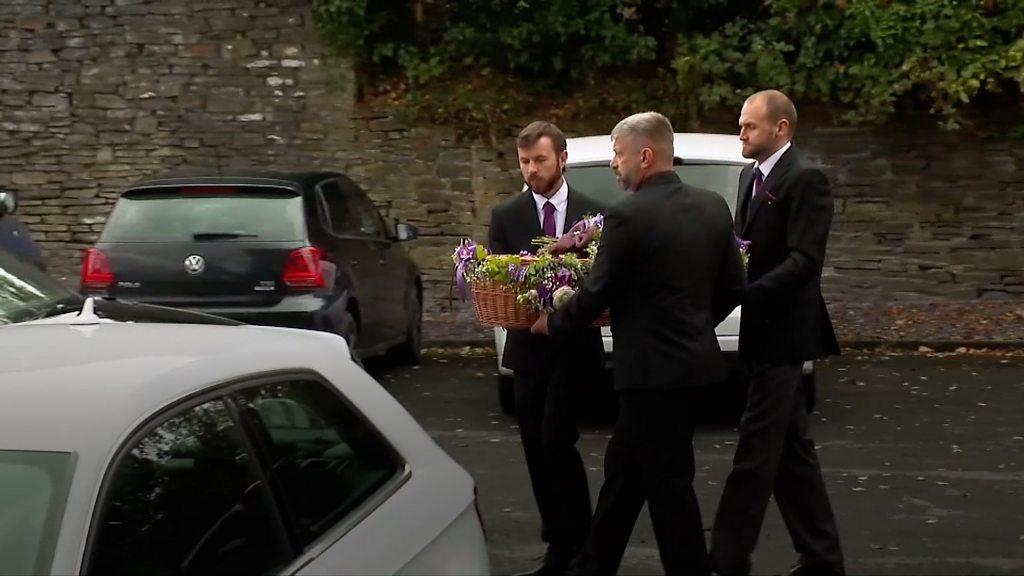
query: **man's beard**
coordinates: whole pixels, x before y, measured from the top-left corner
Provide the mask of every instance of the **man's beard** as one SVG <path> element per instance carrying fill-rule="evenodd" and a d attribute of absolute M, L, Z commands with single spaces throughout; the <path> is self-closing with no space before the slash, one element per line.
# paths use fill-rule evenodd
<path fill-rule="evenodd" d="M 536 186 L 531 186 L 532 191 L 542 196 L 549 197 L 558 191 L 554 188 L 559 182 L 562 177 L 561 170 L 550 179 L 542 182 Z"/>
<path fill-rule="evenodd" d="M 619 185 L 622 190 L 626 192 L 631 193 L 635 192 L 635 183 L 628 177 L 619 172 L 616 173 L 617 180 Z"/>

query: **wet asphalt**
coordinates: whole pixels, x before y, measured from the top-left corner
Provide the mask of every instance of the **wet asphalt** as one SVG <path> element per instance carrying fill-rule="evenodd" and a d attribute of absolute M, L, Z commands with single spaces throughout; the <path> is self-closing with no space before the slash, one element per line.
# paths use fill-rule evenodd
<path fill-rule="evenodd" d="M 813 417 L 813 432 L 838 523 L 849 574 L 1024 574 L 1024 357 L 957 355 L 938 357 L 852 352 L 819 364 L 819 405 Z M 494 574 L 507 574 L 533 568 L 544 551 L 515 421 L 498 410 L 494 356 L 469 350 L 429 353 L 418 368 L 399 368 L 370 363 L 369 370 L 409 411 L 431 436 L 476 478 Z M 712 397 L 707 401 L 695 438 L 697 470 L 695 482 L 706 530 L 710 527 L 735 448 L 736 422 L 729 408 Z M 776 507 L 771 503 L 753 560 L 755 574 L 784 574 L 797 559 Z M 587 469 L 594 502 L 601 483 L 603 455 L 611 429 L 610 416 L 592 408 L 581 429 L 579 448 Z M 642 512 L 622 564 L 620 574 L 654 574 L 663 573 L 647 511 Z"/>

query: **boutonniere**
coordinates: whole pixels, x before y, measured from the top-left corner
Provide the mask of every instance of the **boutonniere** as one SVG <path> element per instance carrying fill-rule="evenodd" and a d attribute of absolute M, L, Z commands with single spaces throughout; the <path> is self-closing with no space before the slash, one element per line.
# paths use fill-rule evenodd
<path fill-rule="evenodd" d="M 739 250 L 744 268 L 746 269 L 749 261 L 749 250 L 751 245 L 751 241 L 745 240 L 734 233 L 734 241 L 738 250 Z"/>

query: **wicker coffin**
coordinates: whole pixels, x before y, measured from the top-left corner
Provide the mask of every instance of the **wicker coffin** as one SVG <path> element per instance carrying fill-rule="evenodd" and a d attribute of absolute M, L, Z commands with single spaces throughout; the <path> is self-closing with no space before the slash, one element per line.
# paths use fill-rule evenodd
<path fill-rule="evenodd" d="M 517 303 L 516 294 L 512 289 L 497 283 L 487 280 L 474 280 L 471 285 L 474 306 L 479 320 L 485 326 L 499 326 L 508 329 L 529 329 L 539 317 L 539 313 L 524 305 Z M 610 326 L 610 314 L 606 309 L 592 325 L 597 326 Z"/>

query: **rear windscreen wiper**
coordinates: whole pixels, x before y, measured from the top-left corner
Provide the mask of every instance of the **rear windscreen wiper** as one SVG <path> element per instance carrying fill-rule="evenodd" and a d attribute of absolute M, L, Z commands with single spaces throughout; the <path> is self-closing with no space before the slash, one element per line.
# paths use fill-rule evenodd
<path fill-rule="evenodd" d="M 258 234 L 245 232 L 197 232 L 193 234 L 193 239 L 197 241 L 230 239 L 243 238 L 253 238 L 258 237 Z"/>

